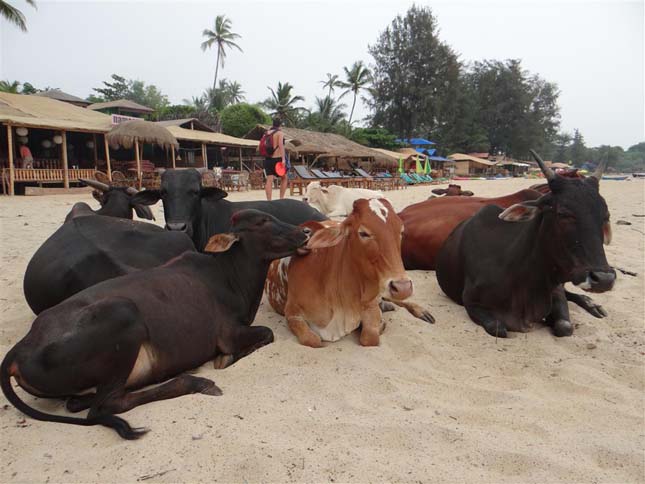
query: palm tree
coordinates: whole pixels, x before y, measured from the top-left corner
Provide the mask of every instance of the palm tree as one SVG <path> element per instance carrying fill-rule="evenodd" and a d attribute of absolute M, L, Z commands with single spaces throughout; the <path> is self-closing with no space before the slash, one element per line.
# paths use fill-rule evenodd
<path fill-rule="evenodd" d="M 267 88 L 271 91 L 271 97 L 262 102 L 262 105 L 271 111 L 271 115 L 280 117 L 283 120 L 293 123 L 293 115 L 303 108 L 294 106 L 297 102 L 304 101 L 304 97 L 300 96 L 292 96 L 291 92 L 294 87 L 287 82 L 283 84 L 279 82 L 276 90 L 270 87 Z"/>
<path fill-rule="evenodd" d="M 215 75 L 213 85 L 213 89 L 217 89 L 217 79 L 219 66 L 224 67 L 224 63 L 226 56 L 226 48 L 235 48 L 243 52 L 240 46 L 235 43 L 235 40 L 242 37 L 238 34 L 234 33 L 230 30 L 232 25 L 231 21 L 224 15 L 218 15 L 215 20 L 214 30 L 204 29 L 202 35 L 207 39 L 201 44 L 201 48 L 204 52 L 215 44 L 217 45 L 217 54 Z"/>
<path fill-rule="evenodd" d="M 227 92 L 229 100 L 231 104 L 237 104 L 245 100 L 244 92 L 240 83 L 236 81 L 227 83 Z"/>
<path fill-rule="evenodd" d="M 319 82 L 323 84 L 323 89 L 328 89 L 328 97 L 331 97 L 333 90 L 337 87 L 341 87 L 343 82 L 339 80 L 339 76 L 331 73 L 326 73 L 327 79 Z"/>
<path fill-rule="evenodd" d="M 341 97 L 351 92 L 353 93 L 353 101 L 349 119 L 349 125 L 351 126 L 352 119 L 357 97 L 359 93 L 362 89 L 366 89 L 373 79 L 368 68 L 364 65 L 362 61 L 357 61 L 352 65 L 351 69 L 344 67 L 346 77 L 346 81 L 341 81 L 341 87 L 346 88 Z"/>
<path fill-rule="evenodd" d="M 316 98 L 316 107 L 314 111 L 310 113 L 307 119 L 307 123 L 308 127 L 313 128 L 317 131 L 323 132 L 338 131 L 342 124 L 346 123 L 346 116 L 343 110 L 346 108 L 346 105 L 335 100 L 329 96 L 322 98 Z"/>
<path fill-rule="evenodd" d="M 8 22 L 15 24 L 18 28 L 24 32 L 27 31 L 25 15 L 21 11 L 7 3 L 6 1 L 0 0 L 0 16 L 4 17 Z M 25 0 L 27 4 L 31 5 L 32 7 L 37 8 L 35 0 Z"/>
<path fill-rule="evenodd" d="M 20 92 L 19 85 L 20 87 L 20 82 L 18 81 L 9 82 L 8 80 L 4 81 L 0 81 L 0 92 L 19 94 Z"/>

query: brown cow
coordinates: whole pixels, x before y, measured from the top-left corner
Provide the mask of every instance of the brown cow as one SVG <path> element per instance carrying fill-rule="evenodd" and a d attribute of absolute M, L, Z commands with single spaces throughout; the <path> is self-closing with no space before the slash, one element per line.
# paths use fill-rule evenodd
<path fill-rule="evenodd" d="M 308 221 L 307 227 L 318 226 L 307 247 L 313 249 L 308 255 L 292 257 L 270 267 L 265 291 L 274 310 L 286 317 L 289 327 L 301 344 L 313 347 L 321 347 L 323 341 L 336 341 L 361 326 L 360 343 L 365 346 L 378 346 L 382 327 L 379 303 L 382 297 L 405 307 L 416 316 L 433 323 L 432 316 L 414 304 L 400 303 L 413 294 L 413 284 L 403 268 L 400 253 L 403 224 L 388 201 L 384 199 L 360 199 L 354 203 L 352 213 L 341 223 L 326 222 L 322 224 Z"/>
<path fill-rule="evenodd" d="M 449 235 L 458 224 L 475 214 L 478 210 L 487 205 L 497 205 L 503 208 L 507 208 L 514 204 L 539 198 L 542 194 L 536 190 L 525 189 L 507 196 L 494 198 L 472 197 L 446 197 L 431 199 L 406 207 L 399 215 L 405 227 L 405 233 L 402 243 L 402 257 L 405 268 L 409 270 L 435 270 L 436 255 Z"/>

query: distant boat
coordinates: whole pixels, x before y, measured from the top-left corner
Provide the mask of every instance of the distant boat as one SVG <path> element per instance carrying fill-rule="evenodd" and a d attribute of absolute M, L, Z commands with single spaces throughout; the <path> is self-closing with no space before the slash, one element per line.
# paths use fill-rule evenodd
<path fill-rule="evenodd" d="M 631 175 L 635 178 L 645 178 L 645 173 L 641 173 L 643 172 L 639 173 L 634 173 Z"/>
<path fill-rule="evenodd" d="M 616 176 L 604 175 L 603 177 L 602 175 L 602 180 L 616 180 L 621 181 L 619 180 L 624 180 L 628 179 L 628 175 L 620 176 Z"/>

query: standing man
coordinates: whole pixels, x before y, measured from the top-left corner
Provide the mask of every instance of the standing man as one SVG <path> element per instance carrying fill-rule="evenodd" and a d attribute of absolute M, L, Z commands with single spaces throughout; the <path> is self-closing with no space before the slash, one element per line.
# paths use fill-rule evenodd
<path fill-rule="evenodd" d="M 272 123 L 272 127 L 268 134 L 272 136 L 272 145 L 274 149 L 272 156 L 265 158 L 264 165 L 264 169 L 266 177 L 265 191 L 267 200 L 271 201 L 274 175 L 281 178 L 280 189 L 280 199 L 285 197 L 288 181 L 286 166 L 284 140 L 284 135 L 281 129 L 281 121 L 279 117 L 275 117 Z M 276 163 L 282 163 L 285 168 L 284 172 L 281 176 L 276 170 Z"/>

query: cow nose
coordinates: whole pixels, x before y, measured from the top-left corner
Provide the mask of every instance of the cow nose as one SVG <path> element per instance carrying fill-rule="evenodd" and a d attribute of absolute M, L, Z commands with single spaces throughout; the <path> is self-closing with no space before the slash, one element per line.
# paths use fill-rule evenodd
<path fill-rule="evenodd" d="M 302 200 L 304 203 L 308 203 L 308 199 L 309 201 L 308 197 L 303 197 Z"/>
<path fill-rule="evenodd" d="M 302 227 L 302 232 L 306 234 L 308 237 L 311 236 L 312 232 L 311 228 L 305 227 L 303 229 Z"/>
<path fill-rule="evenodd" d="M 588 279 L 590 286 L 590 290 L 593 292 L 603 292 L 608 291 L 612 289 L 616 278 L 616 274 L 614 270 L 609 271 L 590 271 L 588 275 Z"/>
<path fill-rule="evenodd" d="M 167 223 L 165 229 L 171 231 L 186 231 L 187 226 L 186 223 Z"/>
<path fill-rule="evenodd" d="M 413 291 L 413 282 L 409 279 L 390 280 L 389 287 L 389 291 L 393 299 L 403 300 L 411 296 Z"/>

